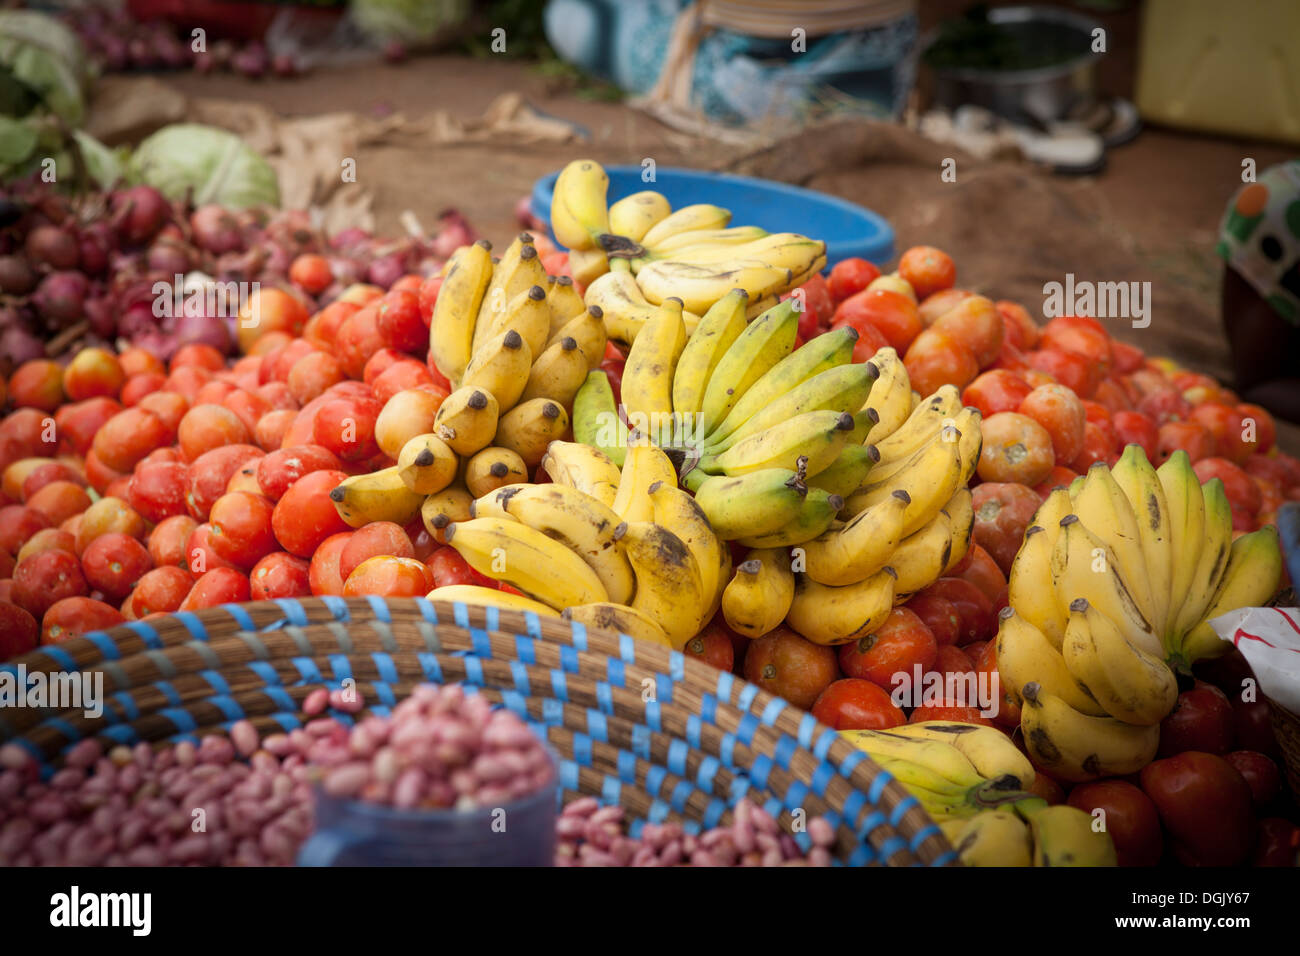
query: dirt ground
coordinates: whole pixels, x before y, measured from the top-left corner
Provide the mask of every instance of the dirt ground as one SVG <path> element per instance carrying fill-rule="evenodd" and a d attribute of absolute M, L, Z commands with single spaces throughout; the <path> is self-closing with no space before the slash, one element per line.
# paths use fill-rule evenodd
<path fill-rule="evenodd" d="M 320 72 L 300 80 L 255 82 L 229 75 L 167 77 L 167 82 L 185 95 L 256 101 L 287 117 L 345 110 L 376 117 L 396 111 L 413 118 L 441 108 L 460 118 L 474 119 L 501 93 L 518 90 L 536 110 L 578 124 L 583 138 L 563 145 L 468 144 L 415 148 L 388 144 L 365 148 L 357 157 L 357 179 L 373 189 L 378 227 L 395 234 L 404 208 L 429 222 L 444 208 L 457 207 L 494 243 L 515 232 L 514 206 L 538 178 L 581 154 L 609 163 L 637 163 L 650 156 L 660 165 L 736 170 L 809 186 L 859 202 L 891 220 L 899 249 L 922 242 L 946 248 L 958 262 L 959 284 L 999 298 L 1016 299 L 1040 316 L 1046 282 L 1064 280 L 1066 273 L 1096 281 L 1150 281 L 1153 300 L 1151 327 L 1133 330 L 1123 319 L 1108 323 L 1116 336 L 1227 380 L 1227 358 L 1218 305 L 1221 265 L 1211 253 L 1219 217 L 1240 176 L 1242 158 L 1253 157 L 1261 169 L 1294 153 L 1282 146 L 1148 128 L 1133 142 L 1111 152 L 1106 170 L 1086 177 L 1057 177 L 1023 164 L 958 158 L 956 183 L 941 180 L 939 162 L 953 153 L 891 125 L 832 120 L 763 149 L 747 151 L 679 133 L 626 106 L 582 98 L 518 62 L 432 55 L 400 65 L 372 65 Z M 1123 94 L 1131 68 L 1102 73 L 1103 88 Z"/>

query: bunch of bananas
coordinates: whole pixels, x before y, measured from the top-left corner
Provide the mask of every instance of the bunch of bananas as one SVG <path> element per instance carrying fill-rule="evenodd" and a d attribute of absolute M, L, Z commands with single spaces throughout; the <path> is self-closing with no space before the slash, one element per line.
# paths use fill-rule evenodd
<path fill-rule="evenodd" d="M 944 832 L 966 866 L 1115 866 L 1116 858 L 1113 842 L 1105 832 L 1094 832 L 1090 815 L 1069 806 L 1048 806 L 1043 799 L 1025 791 L 1034 778 L 1034 768 L 1005 734 L 991 727 L 951 721 L 929 721 L 882 730 L 841 730 L 841 735 L 862 750 L 912 794 Z"/>
<path fill-rule="evenodd" d="M 597 449 L 577 443 L 554 441 L 546 453 L 545 466 L 555 482 L 547 484 L 510 483 L 473 500 L 469 519 L 448 524 L 444 538 L 480 573 L 518 589 L 550 613 L 562 611 L 565 618 L 681 649 L 715 614 L 731 570 L 731 554 L 690 494 L 678 487 L 675 468 L 663 451 L 648 442 L 630 448 L 622 471 Z M 443 589 L 434 589 L 431 598 L 450 597 Z"/>
<path fill-rule="evenodd" d="M 1030 754 L 1048 771 L 1072 782 L 1136 772 L 1156 755 L 1160 722 L 1176 704 L 1178 689 L 1174 668 L 1186 671 L 1195 660 L 1226 650 L 1206 621 L 1227 611 L 1268 601 L 1278 587 L 1282 563 L 1275 529 L 1269 526 L 1233 540 L 1231 514 L 1221 480 L 1200 483 L 1185 452 L 1177 452 L 1156 470 L 1138 445 L 1129 445 L 1113 469 L 1100 462 L 1066 488 L 1055 489 L 1036 513 L 1009 575 L 1009 607 L 1002 612 L 997 641 L 997 669 L 1008 692 L 1022 706 L 1021 725 Z"/>
<path fill-rule="evenodd" d="M 605 356 L 606 336 L 600 310 L 586 307 L 570 279 L 550 277 L 543 268 L 531 235 L 521 232 L 498 262 L 491 257 L 491 245 L 484 240 L 457 250 L 449 260 L 430 324 L 430 355 L 437 368 L 456 388 L 439 406 L 431 432 L 410 438 L 398 452 L 396 466 L 347 479 L 331 494 L 342 518 L 355 528 L 375 520 L 411 521 L 430 495 L 443 494 L 439 502 L 467 507 L 469 500 L 505 484 L 526 480 L 540 462 L 549 442 L 567 433 L 576 392 Z M 433 517 L 445 514 L 435 502 Z"/>
<path fill-rule="evenodd" d="M 775 304 L 779 296 L 803 283 L 825 265 L 825 243 L 792 233 L 769 234 L 757 227 L 729 227 L 730 211 L 710 204 L 695 204 L 673 211 L 665 197 L 654 191 L 639 192 L 607 206 L 608 175 L 595 160 L 574 160 L 563 169 L 554 188 L 550 221 L 557 240 L 568 248 L 573 277 L 587 288 L 587 304 L 601 308 L 610 337 L 631 345 L 659 306 L 671 297 L 681 301 L 686 328 L 692 329 L 699 316 L 735 287 L 748 294 L 750 317 Z"/>

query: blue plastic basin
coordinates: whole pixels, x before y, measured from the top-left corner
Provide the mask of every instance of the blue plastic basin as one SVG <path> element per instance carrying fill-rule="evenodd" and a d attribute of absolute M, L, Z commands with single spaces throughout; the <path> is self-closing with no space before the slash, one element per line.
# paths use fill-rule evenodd
<path fill-rule="evenodd" d="M 795 232 L 827 242 L 827 268 L 846 258 L 860 257 L 882 265 L 894 256 L 894 233 L 888 222 L 876 213 L 848 201 L 803 188 L 757 178 L 679 168 L 657 168 L 655 182 L 644 182 L 640 166 L 606 166 L 609 177 L 608 201 L 612 203 L 636 192 L 651 189 L 661 192 L 675 208 L 704 202 L 721 206 L 732 211 L 732 225 L 756 225 L 770 232 Z M 533 215 L 548 222 L 556 172 L 536 181 L 529 206 Z"/>

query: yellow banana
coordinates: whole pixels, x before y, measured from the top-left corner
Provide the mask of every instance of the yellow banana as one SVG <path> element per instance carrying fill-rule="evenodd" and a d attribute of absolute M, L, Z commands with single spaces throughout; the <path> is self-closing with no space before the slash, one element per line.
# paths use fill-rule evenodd
<path fill-rule="evenodd" d="M 623 521 L 646 522 L 653 520 L 653 506 L 650 499 L 649 487 L 656 482 L 677 487 L 677 474 L 671 460 L 656 446 L 646 439 L 634 440 L 628 449 L 612 509 Z"/>
<path fill-rule="evenodd" d="M 569 255 L 569 267 L 574 279 L 585 287 L 612 269 L 605 252 L 599 249 L 582 251 L 571 251 Z M 616 264 L 621 260 L 615 260 Z"/>
<path fill-rule="evenodd" d="M 1041 527 L 1046 534 L 1046 540 L 1050 547 L 1054 547 L 1061 528 L 1060 522 L 1067 515 L 1072 513 L 1073 506 L 1067 488 L 1057 487 L 1052 490 L 1037 510 L 1031 520 L 1031 524 Z M 1062 622 L 1066 613 L 1062 611 Z"/>
<path fill-rule="evenodd" d="M 549 316 L 549 333 L 548 344 L 556 338 L 562 328 L 567 325 L 576 317 L 585 313 L 587 309 L 582 297 L 575 288 L 573 280 L 568 276 L 551 277 L 546 287 L 546 297 Z"/>
<path fill-rule="evenodd" d="M 585 300 L 588 307 L 596 306 L 601 312 L 608 338 L 630 346 L 642 328 L 657 311 L 657 306 L 646 299 L 633 276 L 625 272 L 608 272 L 595 279 L 587 286 Z M 698 313 L 684 311 L 682 317 L 689 334 L 700 322 Z"/>
<path fill-rule="evenodd" d="M 486 328 L 485 337 L 481 343 L 476 339 L 475 355 L 494 337 L 510 329 L 517 331 L 528 345 L 531 355 L 538 356 L 549 338 L 549 312 L 544 291 L 540 285 L 533 285 L 520 292 L 509 301 L 504 311 L 492 317 L 490 322 L 480 322 L 479 328 Z"/>
<path fill-rule="evenodd" d="M 653 522 L 634 521 L 621 523 L 615 533 L 636 574 L 636 586 L 631 606 L 660 624 L 675 649 L 679 650 L 697 633 L 707 619 L 702 613 L 710 604 L 710 596 L 705 594 L 698 563 L 688 547 L 676 534 Z"/>
<path fill-rule="evenodd" d="M 497 428 L 499 416 L 499 406 L 496 397 L 488 390 L 471 386 L 460 388 L 444 399 L 435 415 L 434 433 L 459 455 L 470 456 L 489 445 Z"/>
<path fill-rule="evenodd" d="M 552 334 L 547 343 L 547 349 L 566 338 L 573 338 L 583 355 L 588 372 L 599 368 L 605 357 L 607 338 L 602 311 L 597 307 L 593 306 L 579 312 Z"/>
<path fill-rule="evenodd" d="M 872 409 L 878 414 L 876 423 L 865 439 L 865 443 L 874 444 L 891 435 L 900 428 L 910 415 L 913 409 L 910 379 L 902 361 L 893 348 L 885 347 L 878 350 L 868 362 L 878 370 L 877 381 L 863 407 Z"/>
<path fill-rule="evenodd" d="M 1179 662 L 1189 668 L 1197 660 L 1221 655 L 1231 647 L 1231 643 L 1221 640 L 1207 621 L 1238 608 L 1262 606 L 1270 600 L 1279 588 L 1282 570 L 1282 560 L 1276 527 L 1267 525 L 1256 531 L 1242 535 L 1232 543 L 1228 564 L 1210 604 L 1202 613 L 1202 619 L 1181 637 Z"/>
<path fill-rule="evenodd" d="M 672 386 L 672 409 L 679 414 L 693 414 L 699 411 L 708 382 L 720 360 L 746 327 L 745 312 L 749 296 L 741 289 L 733 289 L 716 302 L 701 318 L 698 326 L 684 346 L 675 368 Z"/>
<path fill-rule="evenodd" d="M 644 254 L 631 260 L 634 273 L 649 262 L 662 259 L 681 259 L 685 261 L 695 261 L 694 256 L 698 255 L 726 257 L 726 250 L 741 248 L 769 234 L 761 228 L 754 225 L 712 229 L 699 229 L 682 232 L 658 242 L 652 250 L 647 247 L 642 247 Z"/>
<path fill-rule="evenodd" d="M 1036 773 L 1031 763 L 1003 731 L 988 726 L 955 721 L 936 720 L 905 724 L 891 729 L 889 733 L 944 741 L 959 750 L 971 763 L 979 775 L 989 780 L 1009 776 L 1015 780 L 1020 789 L 1028 788 L 1033 782 Z"/>
<path fill-rule="evenodd" d="M 708 518 L 715 531 L 725 540 L 735 540 L 741 537 L 774 533 L 798 516 L 808 490 L 803 478 L 795 471 L 784 469 L 770 469 L 736 477 L 709 476 L 695 487 L 695 499 Z M 703 474 L 697 470 L 690 475 Z"/>
<path fill-rule="evenodd" d="M 766 263 L 696 265 L 669 260 L 652 263 L 641 269 L 636 278 L 637 285 L 648 301 L 657 305 L 670 297 L 681 298 L 684 308 L 701 315 L 733 288 L 743 288 L 754 302 L 782 287 L 791 278 L 788 270 Z"/>
<path fill-rule="evenodd" d="M 518 521 L 492 516 L 484 516 L 452 524 L 444 531 L 447 540 L 477 572 L 500 581 L 504 581 L 530 597 L 558 610 L 574 605 L 608 600 L 608 596 L 596 573 L 576 554 L 563 544 Z"/>
<path fill-rule="evenodd" d="M 1117 624 L 1132 642 L 1153 654 L 1163 653 L 1161 643 L 1133 597 L 1127 584 L 1120 574 L 1113 550 L 1094 534 L 1074 515 L 1067 515 L 1060 523 L 1061 531 L 1051 559 L 1058 601 L 1064 609 L 1077 598 L 1083 598 Z"/>
<path fill-rule="evenodd" d="M 899 600 L 931 584 L 942 575 L 949 562 L 953 540 L 952 520 L 948 513 L 941 509 L 928 523 L 901 541 L 889 559 L 889 563 L 897 573 L 896 596 Z"/>
<path fill-rule="evenodd" d="M 978 463 L 982 441 L 982 434 L 980 424 L 982 416 L 978 409 L 970 406 L 960 410 L 956 415 L 944 420 L 927 441 L 931 442 L 944 440 L 944 428 L 950 425 L 960 431 L 959 448 L 963 465 L 962 485 L 966 483 L 970 476 L 967 470 Z M 907 467 L 920 449 L 920 445 L 912 454 L 901 458 L 883 459 L 873 470 L 871 481 L 875 483 L 887 479 L 901 469 Z"/>
<path fill-rule="evenodd" d="M 963 865 L 970 867 L 1026 867 L 1031 865 L 1033 858 L 1033 844 L 1030 827 L 1013 812 L 1006 810 L 992 810 L 977 814 L 967 820 L 951 821 L 942 825 L 947 836 Z"/>
<path fill-rule="evenodd" d="M 728 230 L 728 235 L 707 239 L 688 245 L 682 245 L 670 251 L 658 248 L 649 256 L 650 260 L 669 260 L 696 265 L 716 265 L 739 261 L 769 261 L 792 269 L 797 273 L 807 272 L 808 266 L 822 253 L 804 236 L 792 232 L 769 234 L 756 227 L 737 227 L 748 230 L 750 237 L 748 241 L 740 241 L 744 234 L 736 230 Z M 787 255 L 788 248 L 793 246 L 799 257 L 790 262 Z M 634 271 L 645 267 L 643 262 Z"/>
<path fill-rule="evenodd" d="M 707 518 L 692 496 L 678 487 L 674 478 L 673 482 L 655 481 L 646 490 L 652 506 L 653 521 L 673 532 L 686 546 L 696 560 L 704 596 L 708 605 L 707 613 L 701 616 L 705 620 L 711 618 L 719 603 L 726 581 L 722 576 L 724 567 L 730 568 L 730 553 L 728 548 L 711 527 Z"/>
<path fill-rule="evenodd" d="M 481 303 L 493 272 L 489 242 L 481 240 L 472 245 L 458 249 L 449 261 L 450 265 L 434 306 L 430 326 L 430 357 L 438 371 L 453 383 L 458 382 L 471 358 L 475 326 Z"/>
<path fill-rule="evenodd" d="M 1181 604 L 1174 616 L 1173 630 L 1167 636 L 1172 639 L 1167 647 L 1172 656 L 1179 648 L 1182 636 L 1202 620 L 1218 589 L 1230 557 L 1232 541 L 1231 511 L 1221 479 L 1214 478 L 1201 486 L 1204 503 L 1204 537 L 1200 545 L 1200 552 L 1188 591 L 1180 596 Z"/>
<path fill-rule="evenodd" d="M 1181 634 L 1173 634 L 1177 607 L 1184 598 L 1190 595 L 1199 558 L 1206 544 L 1205 501 L 1199 480 L 1185 451 L 1177 450 L 1155 470 L 1168 505 L 1171 558 L 1170 608 L 1162 636 L 1167 650 L 1173 650 Z"/>
<path fill-rule="evenodd" d="M 1133 645 L 1118 627 L 1082 598 L 1071 603 L 1069 619 L 1061 652 L 1065 665 L 1077 684 L 1111 716 L 1127 723 L 1145 725 L 1158 724 L 1173 709 L 1178 697 L 1177 679 L 1163 660 Z"/>
<path fill-rule="evenodd" d="M 789 611 L 794 595 L 794 575 L 788 550 L 778 548 L 750 550 L 744 561 L 737 565 L 733 576 L 724 589 L 721 602 L 723 615 L 729 627 L 752 640 L 760 637 L 779 626 Z"/>
<path fill-rule="evenodd" d="M 797 314 L 787 302 L 762 314 L 747 326 L 726 351 L 716 365 L 705 389 L 699 412 L 699 431 L 707 435 L 719 424 L 750 387 L 781 359 L 791 352 L 797 331 Z"/>
<path fill-rule="evenodd" d="M 903 518 L 911 497 L 900 489 L 881 502 L 857 514 L 842 528 L 830 531 L 802 545 L 805 575 L 817 583 L 828 586 L 845 586 L 862 580 L 880 571 L 889 561 L 902 538 Z"/>
<path fill-rule="evenodd" d="M 924 737 L 896 734 L 891 730 L 856 729 L 840 731 L 840 735 L 859 749 L 865 751 L 874 758 L 892 758 L 914 762 L 929 769 L 950 783 L 959 786 L 973 786 L 981 782 L 982 777 L 967 757 L 947 742 Z"/>
<path fill-rule="evenodd" d="M 633 414 L 641 414 L 648 417 L 672 415 L 673 410 L 672 398 L 673 378 L 677 362 L 686 344 L 686 331 L 681 316 L 681 302 L 676 299 L 666 299 L 643 328 L 633 344 L 627 358 L 622 381 L 622 399 L 630 419 Z"/>
<path fill-rule="evenodd" d="M 1001 610 L 996 644 L 998 673 L 1005 689 L 1017 704 L 1022 701 L 1022 687 L 1034 681 L 1045 691 L 1061 699 L 1065 704 L 1082 713 L 1093 716 L 1104 716 L 1108 713 L 1075 679 L 1059 651 L 1049 642 L 1046 636 L 1009 606 Z"/>
<path fill-rule="evenodd" d="M 541 263 L 531 235 L 525 232 L 517 235 L 496 264 L 479 308 L 472 344 L 472 352 L 477 353 L 485 341 L 513 326 L 534 347 L 534 337 L 510 319 L 530 299 L 524 295 L 535 287 L 540 289 L 543 301 L 548 278 Z M 542 301 L 540 309 L 535 303 L 531 308 L 533 313 L 545 312 L 549 327 L 549 310 Z M 535 314 L 528 317 L 535 322 Z"/>
<path fill-rule="evenodd" d="M 882 466 L 900 459 L 906 460 L 937 436 L 947 420 L 954 419 L 962 409 L 959 389 L 951 385 L 944 385 L 922 401 L 909 415 L 902 425 L 886 437 L 876 441 L 870 432 L 866 440 L 875 445 L 880 454 Z"/>
<path fill-rule="evenodd" d="M 582 251 L 598 248 L 599 237 L 610 232 L 610 226 L 606 198 L 609 179 L 602 166 L 593 160 L 573 160 L 562 170 L 554 186 L 550 214 L 551 227 L 559 243 L 571 250 Z"/>
<path fill-rule="evenodd" d="M 649 230 L 669 216 L 672 210 L 668 201 L 661 193 L 651 190 L 634 193 L 608 206 L 608 231 L 615 236 L 627 239 L 634 243 L 640 243 Z"/>
<path fill-rule="evenodd" d="M 441 491 L 426 497 L 420 507 L 421 518 L 427 531 L 439 544 L 445 544 L 445 530 L 452 523 L 470 519 L 473 498 L 467 490 L 459 485 L 451 485 Z"/>
<path fill-rule="evenodd" d="M 518 454 L 508 449 L 496 447 L 487 447 L 471 456 L 465 464 L 465 483 L 470 493 L 476 498 L 482 497 L 503 486 L 528 481 L 528 468 Z"/>
<path fill-rule="evenodd" d="M 374 521 L 388 521 L 405 526 L 418 512 L 425 496 L 410 490 L 402 480 L 397 465 L 371 473 L 346 478 L 328 494 L 340 517 L 351 527 L 357 528 Z"/>
<path fill-rule="evenodd" d="M 804 466 L 807 476 L 815 475 L 834 462 L 845 445 L 854 426 L 853 418 L 849 413 L 824 410 L 808 412 L 745 438 L 716 456 L 705 455 L 700 462 L 700 467 L 734 476 L 771 468 L 792 468 L 801 457 L 807 459 Z"/>
<path fill-rule="evenodd" d="M 462 388 L 475 388 L 490 392 L 496 399 L 501 415 L 507 413 L 518 401 L 527 382 L 533 354 L 527 343 L 517 331 L 510 329 L 486 341 L 473 357 L 462 378 Z"/>
<path fill-rule="evenodd" d="M 432 433 L 413 437 L 404 444 L 397 458 L 398 475 L 408 489 L 423 496 L 436 493 L 449 485 L 455 479 L 459 463 L 456 453 L 441 439 Z"/>
<path fill-rule="evenodd" d="M 597 602 L 566 608 L 561 614 L 564 619 L 590 627 L 622 633 L 636 639 L 669 647 L 674 646 L 658 622 L 643 612 L 621 603 L 607 602 Z"/>
<path fill-rule="evenodd" d="M 960 487 L 945 505 L 943 510 L 949 515 L 952 535 L 949 559 L 943 571 L 944 576 L 964 558 L 968 552 L 973 533 L 974 517 L 972 495 L 968 487 Z"/>
<path fill-rule="evenodd" d="M 1129 502 L 1136 519 L 1145 575 L 1149 583 L 1152 624 L 1158 634 L 1163 635 L 1167 627 L 1172 596 L 1173 552 L 1168 502 L 1156 471 L 1147 459 L 1141 445 L 1129 444 L 1118 461 L 1111 469 L 1111 474 Z"/>
<path fill-rule="evenodd" d="M 529 611 L 548 617 L 560 617 L 559 613 L 550 606 L 523 596 L 479 585 L 444 585 L 429 592 L 426 596 L 430 601 L 447 601 L 473 605 L 503 608 L 512 610 Z"/>
<path fill-rule="evenodd" d="M 615 543 L 615 529 L 620 523 L 619 517 L 607 506 L 593 497 L 575 489 L 553 483 L 536 485 L 526 483 L 501 488 L 488 496 L 511 517 L 563 544 L 575 553 L 595 572 L 611 601 L 624 604 L 630 602 L 635 584 L 631 566 Z"/>
<path fill-rule="evenodd" d="M 798 515 L 791 521 L 774 532 L 758 535 L 748 535 L 738 539 L 740 544 L 753 548 L 788 547 L 799 545 L 812 541 L 830 528 L 843 504 L 841 496 L 831 494 L 822 489 L 810 487 Z"/>
<path fill-rule="evenodd" d="M 569 430 L 569 418 L 563 407 L 550 399 L 537 398 L 521 403 L 502 415 L 493 443 L 517 453 L 530 470 L 535 468 L 541 461 L 550 443 L 564 435 Z"/>
<path fill-rule="evenodd" d="M 797 576 L 795 594 L 787 620 L 793 629 L 812 642 L 823 645 L 834 645 L 851 642 L 876 631 L 888 617 L 893 607 L 895 575 L 892 568 L 887 567 L 868 578 L 845 587 L 829 587 L 818 584 L 803 574 Z"/>
<path fill-rule="evenodd" d="M 1034 524 L 1027 528 L 1021 546 L 1014 559 L 1008 579 L 1008 600 L 1019 616 L 1043 634 L 1055 649 L 1060 650 L 1068 616 L 1057 594 L 1054 582 L 1052 564 L 1054 549 L 1049 533 L 1041 526 Z"/>
<path fill-rule="evenodd" d="M 694 204 L 680 208 L 661 219 L 647 230 L 639 240 L 641 245 L 648 250 L 655 250 L 660 243 L 680 234 L 697 232 L 703 230 L 723 229 L 729 224 L 731 215 L 729 211 L 720 207 L 704 204 Z"/>
<path fill-rule="evenodd" d="M 1082 714 L 1054 695 L 1042 690 L 1035 681 L 1022 687 L 1021 727 L 1028 752 L 1036 764 L 1058 779 L 1080 782 L 1107 776 L 1121 776 L 1138 771 L 1155 757 L 1159 740 L 1159 725 L 1141 726 L 1128 724 L 1110 717 L 1098 717 Z"/>
<path fill-rule="evenodd" d="M 1039 867 L 1113 867 L 1119 865 L 1113 841 L 1107 832 L 1094 829 L 1092 815 L 1072 806 L 1059 804 L 1040 808 L 1027 815 L 1034 846 L 1033 865 Z"/>
<path fill-rule="evenodd" d="M 953 429 L 946 429 L 938 440 L 928 443 L 915 453 L 908 466 L 880 482 L 870 482 L 846 503 L 852 515 L 885 499 L 897 490 L 907 490 L 911 500 L 905 513 L 902 534 L 907 537 L 928 522 L 954 494 L 961 483 L 962 465 L 960 454 L 960 435 Z"/>
<path fill-rule="evenodd" d="M 587 378 L 588 368 L 586 358 L 578 347 L 577 339 L 565 337 L 541 353 L 534 362 L 520 400 L 526 401 L 537 398 L 550 398 L 567 407 L 572 407 L 575 395 Z"/>
<path fill-rule="evenodd" d="M 578 489 L 612 507 L 615 501 L 621 477 L 618 466 L 599 450 L 585 444 L 557 440 L 551 442 L 541 463 L 553 482 Z"/>
<path fill-rule="evenodd" d="M 1096 462 L 1090 467 L 1078 492 L 1072 499 L 1074 511 L 1086 527 L 1109 545 L 1115 556 L 1120 574 L 1146 620 L 1150 623 L 1155 634 L 1161 633 L 1151 592 L 1137 519 L 1127 497 L 1104 462 Z"/>

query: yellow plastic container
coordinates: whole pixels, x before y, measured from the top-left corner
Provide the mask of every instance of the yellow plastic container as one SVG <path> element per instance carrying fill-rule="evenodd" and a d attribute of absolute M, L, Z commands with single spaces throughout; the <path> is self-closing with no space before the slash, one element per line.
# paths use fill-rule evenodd
<path fill-rule="evenodd" d="M 1137 102 L 1141 115 L 1151 121 L 1196 130 L 1296 142 L 1300 142 L 1300 4 L 1294 0 L 1241 0 L 1227 5 L 1221 0 L 1146 0 L 1141 34 Z"/>

